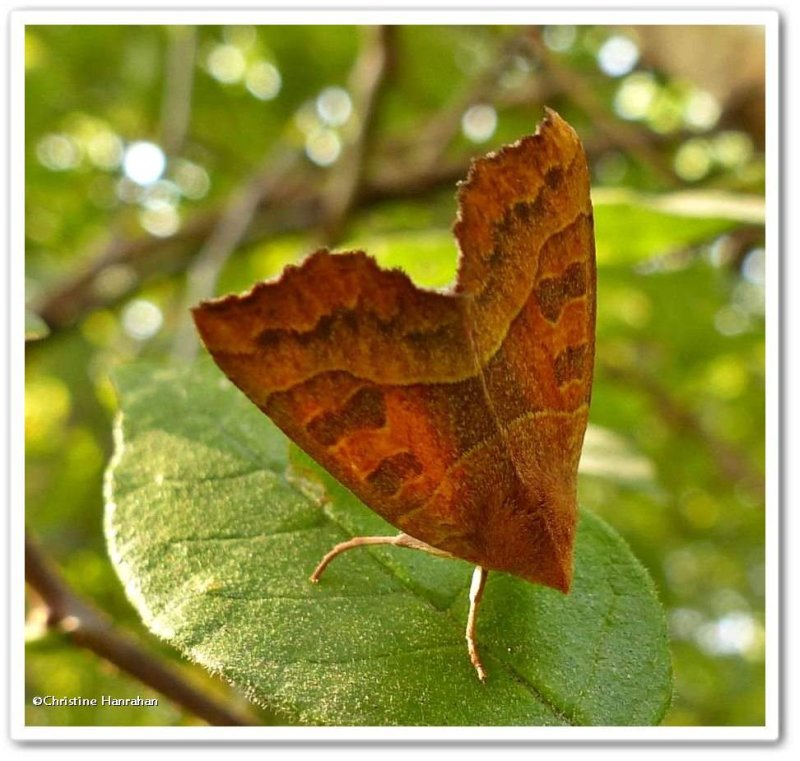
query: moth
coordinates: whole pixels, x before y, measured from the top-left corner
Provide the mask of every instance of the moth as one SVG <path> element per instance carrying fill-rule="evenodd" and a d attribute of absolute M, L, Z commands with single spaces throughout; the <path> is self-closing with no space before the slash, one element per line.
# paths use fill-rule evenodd
<path fill-rule="evenodd" d="M 294 441 L 366 504 L 401 532 L 394 536 L 355 537 L 332 548 L 310 576 L 316 582 L 334 557 L 357 546 L 388 544 L 463 559 L 475 565 L 466 630 L 468 654 L 480 680 L 487 677 L 477 646 L 477 615 L 489 571 L 501 571 L 566 592 L 570 591 L 577 513 L 577 470 L 589 413 L 595 349 L 596 269 L 588 165 L 578 134 L 554 111 L 548 110 L 536 133 L 474 161 L 458 192 L 458 214 L 453 230 L 460 253 L 456 283 L 446 292 L 418 289 L 402 271 L 381 269 L 367 253 L 317 251 L 273 281 L 258 283 L 250 292 L 200 303 L 192 312 L 203 343 L 224 373 Z"/>

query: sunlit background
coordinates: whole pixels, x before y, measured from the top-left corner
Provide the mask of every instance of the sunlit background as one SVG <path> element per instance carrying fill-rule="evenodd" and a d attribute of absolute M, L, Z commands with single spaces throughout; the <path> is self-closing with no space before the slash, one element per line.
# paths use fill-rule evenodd
<path fill-rule="evenodd" d="M 456 254 L 449 230 L 455 211 L 454 188 L 471 158 L 530 132 L 548 104 L 572 122 L 585 142 L 592 169 L 599 262 L 598 364 L 590 430 L 583 459 L 582 501 L 622 533 L 655 579 L 670 622 L 676 691 L 666 724 L 762 724 L 764 720 L 764 77 L 764 41 L 761 29 L 741 27 L 468 27 L 395 29 L 384 86 L 366 125 L 353 66 L 364 43 L 364 30 L 348 27 L 29 27 L 26 39 L 26 277 L 28 351 L 26 379 L 27 522 L 74 586 L 126 627 L 147 638 L 111 570 L 102 539 L 102 473 L 111 452 L 111 423 L 116 405 L 109 369 L 138 358 L 183 362 L 195 350 L 185 311 L 205 257 L 220 264 L 215 292 L 241 291 L 319 246 L 364 247 L 386 265 L 405 267 L 419 283 L 442 288 L 454 277 Z M 27 671 L 29 693 L 138 695 L 148 692 L 132 680 L 38 625 L 36 601 L 31 598 Z M 28 722 L 64 724 L 193 723 L 164 700 L 157 711 L 29 708 Z M 325 195 L 346 167 L 365 129 L 369 135 L 359 188 L 337 233 L 321 233 Z M 220 222 L 237 202 L 252 213 L 233 247 L 218 259 Z M 282 182 L 247 208 L 274 167 Z M 231 699 L 225 687 L 208 678 L 208 688 Z"/>

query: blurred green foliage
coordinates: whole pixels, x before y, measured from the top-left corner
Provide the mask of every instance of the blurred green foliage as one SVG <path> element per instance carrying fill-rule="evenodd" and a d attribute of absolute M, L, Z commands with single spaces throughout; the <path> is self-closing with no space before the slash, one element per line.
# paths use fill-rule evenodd
<path fill-rule="evenodd" d="M 735 79 L 713 95 L 697 82 L 659 65 L 642 30 L 605 27 L 409 27 L 396 30 L 387 81 L 377 106 L 364 177 L 387 190 L 379 202 L 357 201 L 336 247 L 365 247 L 385 265 L 405 267 L 420 284 L 445 287 L 455 273 L 456 253 L 449 231 L 456 209 L 452 178 L 420 184 L 418 193 L 391 194 L 392 181 L 454 166 L 463 177 L 470 158 L 532 131 L 546 104 L 559 110 L 582 135 L 592 165 L 598 253 L 598 363 L 581 488 L 581 501 L 622 533 L 654 578 L 669 615 L 676 694 L 665 722 L 678 725 L 756 725 L 764 723 L 764 253 L 759 207 L 764 185 L 763 144 L 741 105 Z M 143 630 L 108 562 L 102 536 L 102 475 L 111 451 L 111 423 L 117 405 L 108 378 L 110 368 L 138 358 L 173 362 L 176 329 L 185 322 L 186 270 L 214 226 L 192 235 L 196 222 L 219 211 L 265 161 L 290 152 L 300 156 L 285 205 L 262 209 L 221 273 L 216 291 L 242 290 L 305 255 L 319 243 L 320 210 L 291 218 L 292 200 L 335 179 L 358 115 L 350 73 L 363 45 L 364 30 L 352 27 L 103 27 L 31 26 L 26 34 L 26 294 L 30 309 L 26 371 L 26 520 L 73 586 L 162 655 L 180 660 Z M 91 655 L 31 624 L 26 665 L 28 721 L 32 724 L 180 724 L 197 722 L 163 699 L 158 709 L 36 709 L 29 703 L 34 694 L 145 696 L 146 688 Z M 141 254 L 107 262 L 99 259 L 122 242 L 142 244 Z M 64 291 L 62 285 L 87 266 L 97 270 L 81 291 Z M 708 45 L 725 48 L 727 28 L 709 27 Z M 225 686 L 196 673 L 209 690 L 235 701 Z M 72 318 L 60 320 L 54 307 L 77 305 Z M 132 151 L 142 141 L 152 144 L 149 155 Z M 186 127 L 181 129 L 181 105 L 188 107 Z M 30 597 L 31 622 L 38 604 Z"/>

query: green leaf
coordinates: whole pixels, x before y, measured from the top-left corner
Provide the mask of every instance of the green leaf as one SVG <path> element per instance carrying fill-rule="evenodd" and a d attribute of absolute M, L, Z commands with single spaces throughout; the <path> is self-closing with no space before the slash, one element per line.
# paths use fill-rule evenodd
<path fill-rule="evenodd" d="M 116 375 L 121 401 L 114 458 L 107 474 L 105 529 L 111 556 L 129 597 L 150 629 L 192 659 L 229 680 L 286 723 L 339 725 L 633 725 L 657 723 L 670 703 L 671 675 L 664 619 L 652 582 L 622 540 L 596 517 L 584 511 L 578 531 L 574 587 L 569 596 L 499 573 L 490 574 L 478 624 L 479 645 L 490 678 L 481 685 L 467 657 L 464 638 L 471 567 L 464 563 L 397 548 L 361 548 L 336 559 L 317 586 L 307 579 L 322 555 L 336 543 L 357 534 L 395 532 L 302 453 L 289 454 L 288 442 L 266 417 L 207 362 L 180 370 L 164 370 L 142 365 L 129 366 Z"/>

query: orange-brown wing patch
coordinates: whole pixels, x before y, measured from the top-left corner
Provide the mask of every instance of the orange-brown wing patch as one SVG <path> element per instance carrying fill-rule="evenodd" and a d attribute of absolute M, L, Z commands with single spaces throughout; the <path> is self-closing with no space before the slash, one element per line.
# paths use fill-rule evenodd
<path fill-rule="evenodd" d="M 587 421 L 594 360 L 596 276 L 588 168 L 577 134 L 552 111 L 537 134 L 501 151 L 489 162 L 479 162 L 460 191 L 460 215 L 455 231 L 462 253 L 458 290 L 469 297 L 470 327 L 488 399 L 504 441 L 504 450 L 513 467 L 513 487 L 500 505 L 491 502 L 484 519 L 494 564 L 524 577 L 548 575 L 550 585 L 568 589 L 571 580 L 572 550 L 577 513 L 576 476 Z M 487 194 L 494 198 L 492 205 L 483 203 Z M 544 557 L 546 569 L 537 568 Z"/>
<path fill-rule="evenodd" d="M 576 516 L 576 471 L 588 413 L 594 354 L 595 270 L 588 171 L 580 142 L 572 129 L 551 111 L 536 134 L 474 163 L 459 196 L 459 217 L 455 230 L 461 253 L 458 279 L 452 293 L 419 290 L 399 271 L 382 271 L 366 254 L 317 252 L 298 267 L 289 267 L 278 281 L 259 284 L 249 294 L 202 303 L 193 312 L 204 343 L 224 372 L 286 433 L 377 512 L 415 538 L 486 567 L 503 570 L 565 590 L 570 586 L 572 545 Z"/>
<path fill-rule="evenodd" d="M 476 371 L 458 302 L 450 296 L 416 289 L 403 273 L 381 271 L 372 259 L 359 252 L 335 255 L 320 250 L 297 268 L 288 268 L 279 281 L 261 284 L 247 295 L 203 303 L 193 313 L 202 339 L 220 367 L 283 431 L 381 515 L 399 525 L 404 514 L 423 506 L 463 451 L 492 435 L 497 430 L 475 376 Z M 455 389 L 463 404 L 448 404 Z M 454 524 L 451 515 L 441 519 Z"/>
<path fill-rule="evenodd" d="M 202 338 L 213 356 L 225 356 L 227 365 L 236 370 L 238 384 L 258 405 L 272 392 L 287 389 L 325 372 L 358 369 L 354 374 L 377 383 L 421 383 L 433 376 L 456 380 L 470 375 L 473 371 L 461 313 L 456 303 L 445 295 L 416 288 L 403 272 L 381 270 L 372 259 L 360 251 L 334 255 L 323 249 L 308 257 L 299 267 L 289 266 L 279 280 L 259 284 L 244 296 L 230 296 L 198 305 L 193 313 Z"/>

